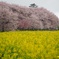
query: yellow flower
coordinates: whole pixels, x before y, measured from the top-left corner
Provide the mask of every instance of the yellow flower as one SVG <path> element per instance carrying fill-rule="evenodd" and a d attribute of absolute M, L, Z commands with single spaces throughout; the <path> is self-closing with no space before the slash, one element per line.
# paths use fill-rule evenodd
<path fill-rule="evenodd" d="M 53 59 L 54 57 L 54 56 L 58 58 L 59 58 L 59 56 L 57 56 L 55 55 L 59 53 L 58 47 L 59 49 L 58 44 L 59 46 L 59 31 L 16 31 L 14 32 L 5 32 L 1 33 L 0 31 L 0 53 L 1 51 L 0 56 L 1 57 L 3 53 L 4 55 L 5 56 L 1 58 L 3 59 L 7 59 L 11 58 L 9 59 L 17 58 L 16 56 L 20 57 L 19 58 L 17 59 L 23 59 L 25 55 L 25 57 L 28 57 L 29 56 L 33 59 L 35 58 L 36 59 L 36 56 L 38 58 L 42 57 L 44 59 L 45 56 L 46 58 L 47 59 L 48 56 L 50 58 L 48 59 Z M 22 57 L 21 57 L 19 56 L 23 56 Z"/>
<path fill-rule="evenodd" d="M 14 47 L 13 52 L 17 52 L 17 51 Z"/>
<path fill-rule="evenodd" d="M 59 58 L 59 56 L 56 57 Z"/>
<path fill-rule="evenodd" d="M 18 58 L 16 59 L 23 59 L 20 57 Z"/>
<path fill-rule="evenodd" d="M 15 57 L 19 54 L 15 53 L 14 52 L 13 57 Z"/>
<path fill-rule="evenodd" d="M 11 50 L 8 50 L 8 53 L 11 53 Z"/>

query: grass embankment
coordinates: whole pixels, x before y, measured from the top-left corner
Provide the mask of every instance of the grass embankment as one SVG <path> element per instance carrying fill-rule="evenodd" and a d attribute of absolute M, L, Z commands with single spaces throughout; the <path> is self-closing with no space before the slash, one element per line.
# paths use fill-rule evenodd
<path fill-rule="evenodd" d="M 59 31 L 15 31 L 13 32 L 0 32 L 0 59 L 59 59 Z"/>

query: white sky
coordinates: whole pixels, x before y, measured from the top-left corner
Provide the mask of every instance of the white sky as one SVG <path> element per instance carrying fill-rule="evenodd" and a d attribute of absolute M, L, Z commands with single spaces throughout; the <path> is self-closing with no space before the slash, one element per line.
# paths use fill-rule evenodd
<path fill-rule="evenodd" d="M 52 12 L 54 12 L 59 18 L 59 0 L 0 0 L 1 1 L 7 2 L 13 4 L 11 3 L 23 6 L 27 6 L 27 7 L 32 3 L 36 3 L 37 6 L 38 4 L 38 7 L 43 7 L 51 11 Z"/>
<path fill-rule="evenodd" d="M 55 14 L 59 19 L 59 13 L 55 13 Z"/>

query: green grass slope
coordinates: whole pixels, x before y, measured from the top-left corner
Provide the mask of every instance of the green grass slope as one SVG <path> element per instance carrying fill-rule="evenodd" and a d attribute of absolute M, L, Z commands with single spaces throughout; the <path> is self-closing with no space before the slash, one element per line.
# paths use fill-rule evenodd
<path fill-rule="evenodd" d="M 59 31 L 15 31 L 13 32 L 0 32 L 0 59 L 59 59 Z"/>

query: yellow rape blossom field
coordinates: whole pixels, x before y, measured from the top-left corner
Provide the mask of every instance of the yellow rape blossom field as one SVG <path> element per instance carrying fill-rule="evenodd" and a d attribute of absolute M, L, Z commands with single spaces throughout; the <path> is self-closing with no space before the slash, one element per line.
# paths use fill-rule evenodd
<path fill-rule="evenodd" d="M 12 31 L 14 32 L 11 31 L 9 32 L 0 32 L 0 59 L 59 59 L 59 31 Z"/>

